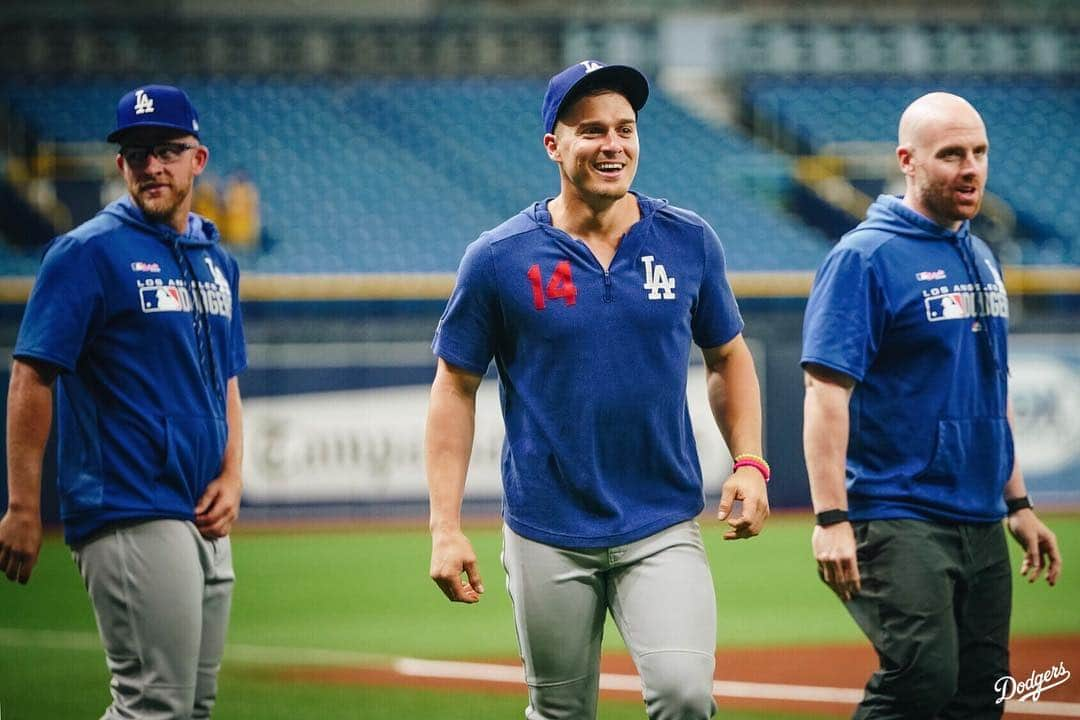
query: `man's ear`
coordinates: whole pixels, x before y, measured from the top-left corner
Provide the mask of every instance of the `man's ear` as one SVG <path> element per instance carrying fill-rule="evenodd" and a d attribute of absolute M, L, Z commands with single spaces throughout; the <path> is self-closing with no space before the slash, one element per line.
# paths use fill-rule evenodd
<path fill-rule="evenodd" d="M 558 146 L 558 137 L 553 133 L 546 133 L 543 138 L 543 143 L 547 152 L 549 159 L 555 162 L 561 162 L 561 155 Z"/>
<path fill-rule="evenodd" d="M 896 155 L 900 169 L 904 175 L 909 176 L 914 174 L 914 150 L 911 146 L 905 145 L 897 146 Z"/>
<path fill-rule="evenodd" d="M 207 165 L 209 157 L 209 148 L 200 144 L 193 153 L 193 174 L 197 176 L 201 174 L 205 169 Z"/>

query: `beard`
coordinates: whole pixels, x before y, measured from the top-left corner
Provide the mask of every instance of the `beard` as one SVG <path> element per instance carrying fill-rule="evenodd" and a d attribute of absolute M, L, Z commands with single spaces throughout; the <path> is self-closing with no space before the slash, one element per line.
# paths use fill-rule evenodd
<path fill-rule="evenodd" d="M 147 219 L 153 222 L 169 224 L 184 202 L 190 192 L 191 188 L 180 188 L 170 183 L 166 186 L 168 190 L 155 197 L 148 197 L 141 191 L 137 189 L 131 193 L 136 204 Z"/>
<path fill-rule="evenodd" d="M 937 220 L 951 222 L 961 222 L 974 218 L 979 212 L 984 195 L 984 191 L 980 189 L 972 203 L 959 203 L 955 197 L 955 190 L 951 185 L 934 183 L 922 188 L 918 194 L 923 205 L 931 211 Z"/>

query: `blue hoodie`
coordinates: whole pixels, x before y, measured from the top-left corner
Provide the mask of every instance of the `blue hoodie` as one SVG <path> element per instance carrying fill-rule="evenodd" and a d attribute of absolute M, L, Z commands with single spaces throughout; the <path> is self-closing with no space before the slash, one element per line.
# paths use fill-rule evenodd
<path fill-rule="evenodd" d="M 1014 463 L 1012 435 L 1006 418 L 1008 300 L 998 263 L 984 242 L 971 234 L 968 221 L 952 233 L 903 205 L 899 198 L 882 195 L 870 208 L 866 220 L 845 236 L 829 254 L 816 276 L 804 319 L 802 365 L 815 364 L 837 370 L 857 380 L 850 404 L 850 431 L 846 472 L 850 517 L 855 520 L 906 518 L 951 522 L 992 522 L 1004 516 L 1003 489 Z"/>
<path fill-rule="evenodd" d="M 196 501 L 221 469 L 228 435 L 225 392 L 228 380 L 246 368 L 246 356 L 238 298 L 238 270 L 235 260 L 218 245 L 218 233 L 210 222 L 191 214 L 187 234 L 180 235 L 167 225 L 149 222 L 127 195 L 107 206 L 94 218 L 50 243 L 30 296 L 13 356 L 43 361 L 58 367 L 56 400 L 59 447 L 58 482 L 66 542 L 75 546 L 106 525 L 120 521 L 166 518 L 193 520 Z"/>
<path fill-rule="evenodd" d="M 686 388 L 691 341 L 707 348 L 730 342 L 742 329 L 742 320 L 726 277 L 724 254 L 716 234 L 699 216 L 638 194 L 641 218 L 624 236 L 606 272 L 586 245 L 553 226 L 546 201 L 534 204 L 469 245 L 433 343 L 435 353 L 450 364 L 483 375 L 493 356 L 498 370 L 506 436 L 502 457 L 505 521 L 518 535 L 559 547 L 609 547 L 632 542 L 697 515 L 703 508 L 702 478 L 687 407 Z"/>

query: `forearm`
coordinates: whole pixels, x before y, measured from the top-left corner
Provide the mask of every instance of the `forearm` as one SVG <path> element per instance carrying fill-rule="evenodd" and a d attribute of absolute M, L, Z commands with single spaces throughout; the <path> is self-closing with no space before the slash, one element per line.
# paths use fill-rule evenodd
<path fill-rule="evenodd" d="M 460 514 L 468 465 L 470 459 L 475 427 L 475 395 L 465 392 L 438 376 L 433 384 L 427 421 L 425 444 L 425 462 L 429 493 L 431 531 L 460 529 Z"/>
<path fill-rule="evenodd" d="M 1028 494 L 1019 459 L 1014 452 L 1014 461 L 1010 476 L 1004 487 L 1003 495 L 1006 500 L 1024 497 Z M 1013 409 L 1010 398 L 1007 402 L 1007 418 L 1010 430 L 1015 435 L 1015 425 Z"/>
<path fill-rule="evenodd" d="M 1015 460 L 1012 473 L 1004 487 L 1003 496 L 1006 500 L 1021 498 L 1028 494 L 1025 481 L 1018 461 Z"/>
<path fill-rule="evenodd" d="M 762 419 L 760 389 L 752 356 L 741 336 L 727 355 L 711 355 L 706 351 L 706 376 L 710 409 L 733 457 L 745 453 L 762 455 Z"/>
<path fill-rule="evenodd" d="M 242 477 L 241 473 L 243 452 L 243 420 L 242 403 L 237 378 L 233 377 L 228 381 L 227 390 L 226 405 L 228 436 L 220 475 L 235 477 L 239 482 Z"/>
<path fill-rule="evenodd" d="M 7 461 L 9 510 L 38 513 L 40 509 L 42 463 L 51 425 L 53 412 L 51 378 L 44 378 L 31 366 L 17 360 L 13 363 L 7 406 Z"/>
<path fill-rule="evenodd" d="M 819 381 L 807 376 L 806 392 L 804 402 L 804 452 L 810 486 L 812 502 L 815 513 L 833 509 L 848 509 L 845 478 L 847 445 L 849 438 L 849 391 L 842 387 Z"/>

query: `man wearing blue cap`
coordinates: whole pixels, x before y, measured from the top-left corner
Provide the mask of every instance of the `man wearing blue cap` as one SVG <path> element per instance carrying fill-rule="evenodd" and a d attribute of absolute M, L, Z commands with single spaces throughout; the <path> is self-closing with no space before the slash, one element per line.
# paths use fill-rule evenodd
<path fill-rule="evenodd" d="M 504 564 L 529 691 L 529 720 L 590 719 L 596 717 L 600 650 L 605 614 L 610 611 L 640 671 L 647 714 L 654 720 L 711 718 L 716 625 L 714 588 L 696 517 L 704 508 L 701 473 L 687 407 L 686 384 L 691 340 L 703 349 L 711 408 L 737 463 L 723 487 L 719 516 L 730 524 L 726 540 L 758 535 L 769 512 L 765 484 L 770 469 L 761 456 L 760 393 L 751 355 L 741 335 L 743 323 L 726 277 L 724 253 L 715 232 L 696 214 L 630 191 L 639 155 L 637 115 L 650 93 L 645 77 L 633 68 L 588 61 L 573 65 L 551 79 L 542 109 L 544 147 L 560 173 L 560 195 L 537 203 L 477 239 L 468 248 L 432 346 L 438 359 L 428 418 L 426 448 L 433 546 L 430 575 L 451 601 L 477 603 L 484 590 L 475 554 L 460 525 L 460 510 L 473 434 L 476 391 L 492 357 L 498 369 L 506 434 L 502 466 L 504 489 Z M 730 512 L 735 499 L 744 503 L 740 515 Z"/>
<path fill-rule="evenodd" d="M 228 534 L 238 512 L 241 492 L 241 404 L 236 375 L 246 366 L 236 263 L 219 245 L 215 226 L 190 211 L 193 184 L 208 162 L 208 149 L 200 143 L 197 113 L 182 90 L 152 84 L 127 93 L 118 104 L 116 129 L 107 139 L 120 145 L 116 161 L 129 192 L 89 221 L 51 242 L 31 293 L 15 348 L 7 410 L 9 506 L 0 523 L 0 569 L 10 580 L 28 583 L 40 549 L 42 532 L 39 506 L 42 459 L 52 420 L 55 387 L 59 445 L 58 482 L 65 535 L 92 601 L 111 676 L 112 701 L 103 718 L 209 718 L 214 703 L 234 580 Z"/>

